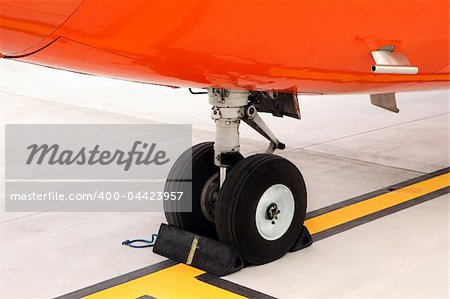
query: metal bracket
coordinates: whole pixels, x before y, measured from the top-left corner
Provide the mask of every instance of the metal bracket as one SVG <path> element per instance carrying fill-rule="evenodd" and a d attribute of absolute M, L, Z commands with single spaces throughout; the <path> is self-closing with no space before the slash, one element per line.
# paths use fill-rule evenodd
<path fill-rule="evenodd" d="M 281 150 L 285 148 L 285 144 L 281 143 L 259 115 L 256 109 L 253 105 L 251 105 L 247 107 L 246 106 L 245 115 L 243 119 L 248 125 L 254 129 L 264 137 L 269 140 L 270 144 L 268 148 L 265 153 L 273 153 L 277 149 L 281 149 Z"/>
<path fill-rule="evenodd" d="M 301 118 L 300 111 L 297 94 L 293 93 L 267 92 L 259 91 L 254 91 L 249 93 L 249 100 L 256 108 L 260 112 L 271 113 L 273 116 L 280 117 L 286 116 L 294 118 L 299 119 Z"/>
<path fill-rule="evenodd" d="M 387 93 L 371 94 L 370 97 L 370 102 L 374 105 L 393 112 L 397 113 L 401 110 L 398 110 L 397 106 L 397 102 L 395 98 L 395 94 L 396 93 L 392 92 L 391 93 Z"/>
<path fill-rule="evenodd" d="M 391 45 L 387 45 L 377 50 L 371 52 L 373 58 L 376 64 L 371 67 L 371 72 L 378 74 L 405 74 L 414 75 L 418 73 L 418 67 L 412 66 L 411 65 L 406 55 L 400 52 L 394 52 L 395 47 Z"/>

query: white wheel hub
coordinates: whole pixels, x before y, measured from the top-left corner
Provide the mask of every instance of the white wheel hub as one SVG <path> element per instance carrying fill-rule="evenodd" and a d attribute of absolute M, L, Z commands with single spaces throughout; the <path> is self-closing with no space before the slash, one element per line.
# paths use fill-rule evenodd
<path fill-rule="evenodd" d="M 270 241 L 279 239 L 286 233 L 290 226 L 294 217 L 295 205 L 294 197 L 290 189 L 286 186 L 282 184 L 277 184 L 270 187 L 264 192 L 259 201 L 257 206 L 255 218 L 256 226 L 260 235 L 265 239 Z"/>

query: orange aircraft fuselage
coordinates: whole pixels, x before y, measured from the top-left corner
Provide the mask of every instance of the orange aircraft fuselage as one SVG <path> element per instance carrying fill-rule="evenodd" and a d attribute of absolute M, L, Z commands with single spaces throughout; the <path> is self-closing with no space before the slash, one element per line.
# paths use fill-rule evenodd
<path fill-rule="evenodd" d="M 269 90 L 317 94 L 340 93 L 374 93 L 449 88 L 449 0 L 300 0 L 294 1 L 270 0 L 179 0 L 137 0 L 125 1 L 83 0 L 45 1 L 22 0 L 16 1 L 0 0 L 0 51 L 4 57 L 79 72 L 171 86 L 196 87 L 218 87 L 230 89 Z M 370 53 L 390 44 L 420 70 L 416 75 L 400 74 L 375 74 L 370 71 L 374 61 Z"/>

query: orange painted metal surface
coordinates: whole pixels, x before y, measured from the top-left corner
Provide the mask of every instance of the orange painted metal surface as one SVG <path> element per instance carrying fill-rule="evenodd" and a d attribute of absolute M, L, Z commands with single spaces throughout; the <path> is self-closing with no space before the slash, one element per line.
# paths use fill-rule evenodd
<path fill-rule="evenodd" d="M 236 89 L 288 90 L 293 92 L 320 93 L 383 92 L 449 88 L 449 0 L 299 0 L 295 1 L 271 0 L 140 0 L 122 1 L 86 0 L 78 7 L 76 1 L 69 0 L 66 8 L 71 7 L 73 13 L 67 20 L 59 19 L 51 24 L 54 31 L 41 32 L 32 16 L 20 15 L 20 24 L 14 28 L 21 34 L 13 38 L 5 34 L 5 21 L 15 17 L 0 11 L 0 52 L 11 58 L 86 73 L 173 86 L 205 87 L 209 86 Z M 374 63 L 370 52 L 388 44 L 405 54 L 413 65 L 419 67 L 418 75 L 389 75 L 371 74 L 370 67 Z M 13 0 L 1 0 L 2 6 L 10 4 Z M 36 38 L 40 39 L 40 49 L 36 52 Z M 46 11 L 53 11 L 50 0 Z M 67 9 L 60 15 L 68 15 Z"/>
<path fill-rule="evenodd" d="M 29 53 L 40 48 L 49 42 L 53 40 L 52 33 L 62 24 L 68 19 L 77 8 L 81 4 L 82 0 L 66 0 L 62 1 L 48 0 L 22 0 L 6 1 L 0 0 L 0 53 L 11 55 L 19 55 L 22 53 Z"/>

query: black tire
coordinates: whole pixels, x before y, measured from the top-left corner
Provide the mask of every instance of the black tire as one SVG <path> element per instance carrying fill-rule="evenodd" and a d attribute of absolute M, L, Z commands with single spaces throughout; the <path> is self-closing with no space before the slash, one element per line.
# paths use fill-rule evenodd
<path fill-rule="evenodd" d="M 192 208 L 192 212 L 177 212 L 180 208 L 181 204 L 177 201 L 164 201 L 164 208 L 166 219 L 168 223 L 199 235 L 213 238 L 217 238 L 215 224 L 207 220 L 203 214 L 200 201 L 203 188 L 208 179 L 219 172 L 219 168 L 214 163 L 214 142 L 206 142 L 198 144 L 187 150 L 177 159 L 169 173 L 165 186 L 165 192 L 190 192 L 191 189 L 187 189 L 186 181 L 189 180 L 192 172 Z M 238 155 L 236 163 L 244 158 L 240 155 Z"/>
<path fill-rule="evenodd" d="M 266 154 L 258 154 L 244 159 L 240 162 L 229 172 L 220 192 L 216 213 L 216 228 L 219 239 L 225 242 L 235 245 L 239 250 L 246 264 L 264 264 L 280 258 L 291 249 L 297 239 L 302 228 L 306 213 L 307 196 L 304 180 L 299 170 L 290 161 L 278 156 Z M 259 233 L 255 216 L 260 199 L 268 187 L 283 185 L 288 188 L 293 196 L 294 207 L 293 218 L 286 225 L 287 230 L 279 238 L 272 240 L 266 239 Z M 290 200 L 292 204 L 292 196 Z"/>

